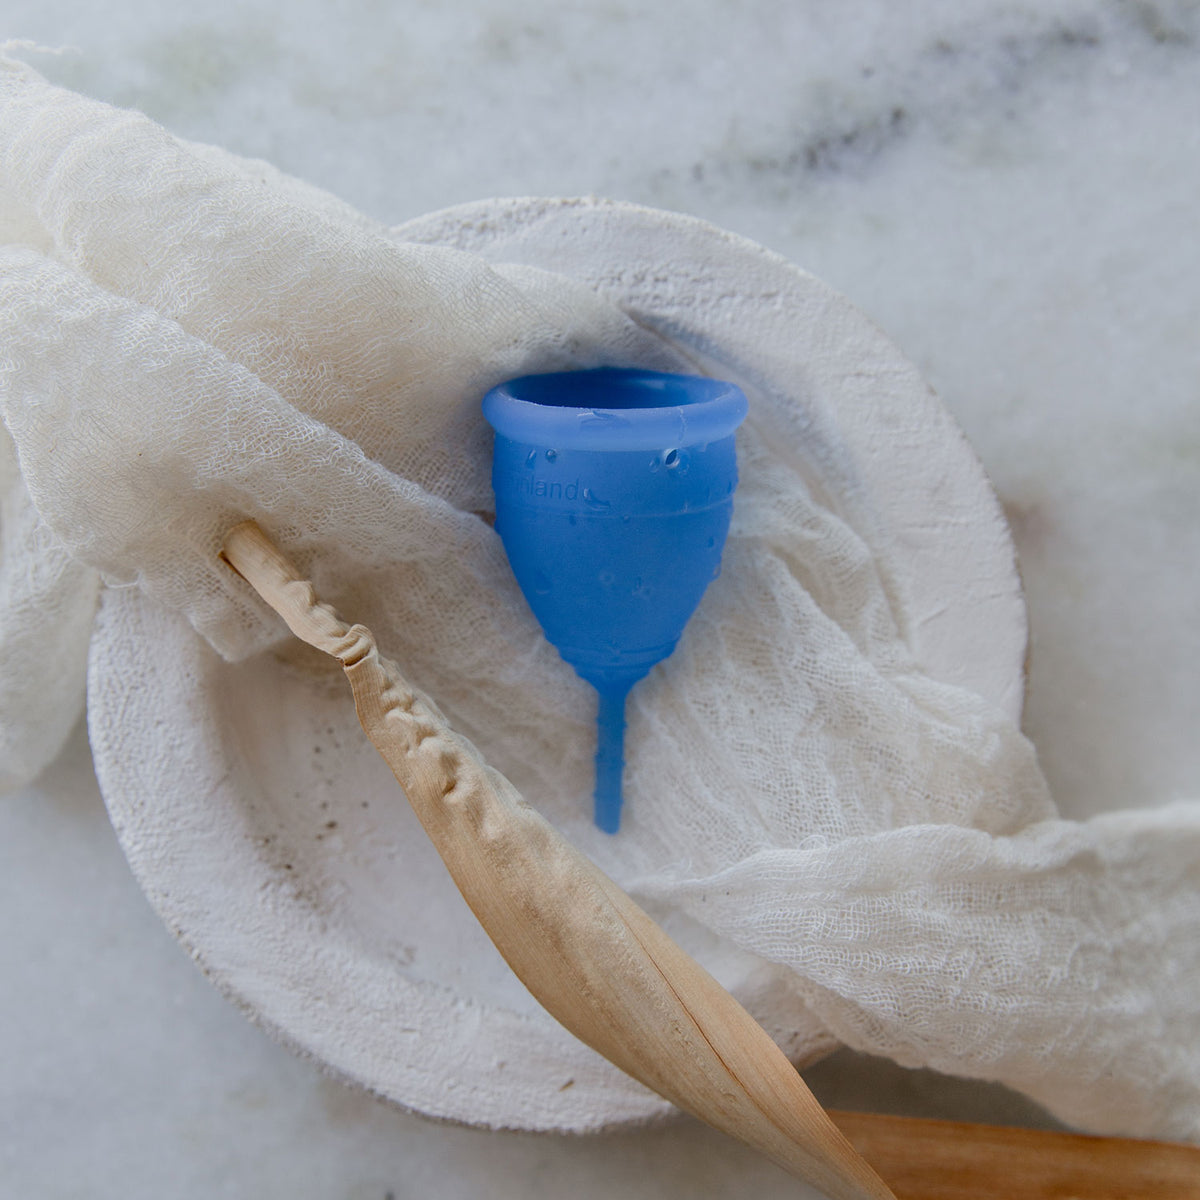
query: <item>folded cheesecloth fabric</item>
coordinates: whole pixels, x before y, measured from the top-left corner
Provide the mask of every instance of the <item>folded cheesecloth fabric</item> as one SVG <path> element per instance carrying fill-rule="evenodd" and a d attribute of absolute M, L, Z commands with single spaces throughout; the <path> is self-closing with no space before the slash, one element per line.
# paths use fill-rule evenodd
<path fill-rule="evenodd" d="M 369 621 L 381 645 L 550 819 L 589 807 L 593 721 L 591 693 L 545 642 L 516 587 L 491 524 L 490 435 L 478 407 L 485 390 L 515 375 L 608 365 L 695 372 L 709 349 L 631 315 L 592 282 L 526 265 L 498 265 L 459 249 L 412 242 L 269 166 L 178 140 L 146 118 L 51 87 L 26 65 L 5 59 L 0 79 L 0 783 L 18 788 L 54 759 L 83 706 L 86 662 L 101 594 L 128 587 L 181 617 L 225 661 L 251 660 L 284 642 L 283 627 L 217 559 L 223 533 L 240 519 L 257 519 L 346 614 Z M 1030 744 L 1008 714 L 972 690 L 933 679 L 919 664 L 885 545 L 847 496 L 854 487 L 797 444 L 807 432 L 831 445 L 820 410 L 788 424 L 788 398 L 741 379 L 752 407 L 738 440 L 741 482 L 724 566 L 676 654 L 650 677 L 632 703 L 627 819 L 602 862 L 635 897 L 757 957 L 783 980 L 800 1059 L 841 1043 L 910 1065 L 1007 1083 L 1082 1130 L 1200 1140 L 1200 803 L 1136 807 L 1079 823 L 1059 819 Z"/>

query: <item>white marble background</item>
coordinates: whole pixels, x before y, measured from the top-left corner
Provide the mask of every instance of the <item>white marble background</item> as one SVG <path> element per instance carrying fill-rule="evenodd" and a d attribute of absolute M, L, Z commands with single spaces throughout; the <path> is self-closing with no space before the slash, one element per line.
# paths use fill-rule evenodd
<path fill-rule="evenodd" d="M 145 0 L 4 0 L 0 35 L 75 50 L 26 54 L 48 77 L 101 99 L 141 108 L 179 134 L 266 158 L 389 222 L 483 195 L 594 193 L 692 212 L 776 248 L 852 297 L 916 359 L 971 437 L 1011 516 L 1027 587 L 1033 637 L 1026 724 L 1063 812 L 1071 816 L 1200 795 L 1200 235 L 1200 5 L 1193 0 L 1081 2 L 732 0 L 554 3 L 544 0 L 374 0 L 161 4 Z M 38 786 L 0 800 L 0 1195 L 40 1198 L 266 1197 L 404 1200 L 409 1197 L 780 1197 L 807 1194 L 773 1168 L 693 1124 L 583 1141 L 496 1134 L 431 1125 L 340 1087 L 273 1045 L 210 989 L 141 899 L 109 831 L 81 733 Z M 827 1103 L 1039 1123 L 1039 1113 L 1008 1094 L 839 1055 L 811 1073 Z"/>

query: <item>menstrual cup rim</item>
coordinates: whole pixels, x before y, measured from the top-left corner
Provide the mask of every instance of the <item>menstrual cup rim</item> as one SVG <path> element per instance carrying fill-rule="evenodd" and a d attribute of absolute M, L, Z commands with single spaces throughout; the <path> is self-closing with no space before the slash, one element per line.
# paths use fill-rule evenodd
<path fill-rule="evenodd" d="M 734 383 L 705 376 L 624 368 L 599 368 L 585 371 L 536 373 L 518 377 L 491 388 L 482 401 L 483 415 L 498 435 L 519 443 L 548 448 L 607 451 L 657 450 L 707 444 L 732 435 L 748 413 L 748 402 L 742 390 Z M 582 376 L 610 379 L 614 387 L 668 380 L 673 386 L 672 395 L 696 393 L 696 398 L 677 404 L 641 407 L 567 406 L 522 399 L 516 392 L 535 379 L 542 388 L 547 381 Z"/>

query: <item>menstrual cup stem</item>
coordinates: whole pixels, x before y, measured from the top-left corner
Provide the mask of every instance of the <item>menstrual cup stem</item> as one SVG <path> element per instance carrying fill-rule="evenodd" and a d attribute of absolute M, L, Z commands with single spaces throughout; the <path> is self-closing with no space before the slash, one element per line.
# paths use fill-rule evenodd
<path fill-rule="evenodd" d="M 613 835 L 618 831 L 623 800 L 622 779 L 624 764 L 625 705 L 629 688 L 599 691 L 599 703 L 597 723 L 597 746 L 595 764 L 594 822 L 602 830 Z"/>

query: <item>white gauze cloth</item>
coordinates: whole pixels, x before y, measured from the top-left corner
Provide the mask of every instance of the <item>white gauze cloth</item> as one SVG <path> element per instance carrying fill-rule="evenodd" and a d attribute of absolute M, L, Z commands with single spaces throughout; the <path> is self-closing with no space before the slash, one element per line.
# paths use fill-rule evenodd
<path fill-rule="evenodd" d="M 181 613 L 228 660 L 262 653 L 281 639 L 280 625 L 216 559 L 223 531 L 244 517 L 256 518 L 343 611 L 372 626 L 381 644 L 539 808 L 566 827 L 589 806 L 594 698 L 540 635 L 489 525 L 489 434 L 477 406 L 487 387 L 521 373 L 609 365 L 692 370 L 691 347 L 668 344 L 583 283 L 526 267 L 494 267 L 460 251 L 401 242 L 342 204 L 267 167 L 175 139 L 148 120 L 50 87 L 25 65 L 5 61 L 0 81 L 0 581 L 0 781 L 9 788 L 33 777 L 56 753 L 82 704 L 85 653 L 100 584 L 134 586 Z M 601 863 L 657 911 L 673 910 L 792 973 L 793 996 L 828 1037 L 907 1064 L 1008 1083 L 1083 1129 L 1200 1140 L 1200 803 L 1129 811 L 1079 824 L 1058 820 L 1031 746 L 1011 721 L 975 694 L 934 681 L 918 668 L 863 530 L 823 501 L 823 484 L 774 436 L 773 399 L 751 393 L 751 414 L 739 437 L 742 482 L 723 570 L 674 655 L 632 697 L 627 827 Z"/>

